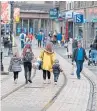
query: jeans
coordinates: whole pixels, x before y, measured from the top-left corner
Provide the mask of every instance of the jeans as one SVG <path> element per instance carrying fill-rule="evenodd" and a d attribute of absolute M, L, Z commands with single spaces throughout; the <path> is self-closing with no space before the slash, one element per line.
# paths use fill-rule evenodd
<path fill-rule="evenodd" d="M 25 48 L 24 47 L 24 43 L 25 42 L 21 41 L 21 49 Z"/>
<path fill-rule="evenodd" d="M 38 47 L 41 47 L 41 40 L 38 40 Z"/>
<path fill-rule="evenodd" d="M 31 76 L 32 64 L 29 62 L 24 62 L 24 66 L 25 76 L 26 81 L 31 80 Z"/>
<path fill-rule="evenodd" d="M 43 70 L 43 79 L 46 80 L 46 74 L 48 77 L 49 80 L 51 76 L 51 75 L 49 71 L 45 70 Z"/>
<path fill-rule="evenodd" d="M 76 69 L 77 77 L 79 80 L 80 78 L 80 74 L 83 68 L 83 61 L 79 60 L 80 61 L 76 61 L 77 71 Z"/>
<path fill-rule="evenodd" d="M 46 47 L 46 42 L 43 42 L 43 47 Z"/>
<path fill-rule="evenodd" d="M 59 77 L 59 73 L 55 74 L 54 72 L 54 82 L 57 82 Z"/>
<path fill-rule="evenodd" d="M 18 80 L 18 72 L 13 72 L 14 74 L 14 82 L 17 78 Z"/>

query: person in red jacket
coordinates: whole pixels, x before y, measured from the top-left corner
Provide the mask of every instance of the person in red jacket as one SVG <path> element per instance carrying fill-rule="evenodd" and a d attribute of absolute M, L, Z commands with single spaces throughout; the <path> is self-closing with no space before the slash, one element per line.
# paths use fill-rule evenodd
<path fill-rule="evenodd" d="M 28 38 L 32 41 L 33 39 L 33 34 L 29 33 L 31 34 L 28 34 Z"/>

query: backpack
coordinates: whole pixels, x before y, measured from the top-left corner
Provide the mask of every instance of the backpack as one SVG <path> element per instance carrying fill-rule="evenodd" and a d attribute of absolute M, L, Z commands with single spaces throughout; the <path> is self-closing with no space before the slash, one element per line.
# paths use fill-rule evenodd
<path fill-rule="evenodd" d="M 26 52 L 26 53 L 23 59 L 24 62 L 31 62 L 33 60 L 34 56 L 31 52 Z"/>
<path fill-rule="evenodd" d="M 21 39 L 25 40 L 24 39 L 24 34 L 22 34 L 21 37 Z"/>
<path fill-rule="evenodd" d="M 55 65 L 57 64 L 53 65 L 53 73 L 55 74 L 59 74 L 61 72 L 60 69 L 60 65 Z"/>

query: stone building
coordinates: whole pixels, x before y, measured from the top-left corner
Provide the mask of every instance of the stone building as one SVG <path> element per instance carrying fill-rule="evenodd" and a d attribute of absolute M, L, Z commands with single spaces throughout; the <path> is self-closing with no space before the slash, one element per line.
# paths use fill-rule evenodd
<path fill-rule="evenodd" d="M 68 19 L 68 31 L 69 35 L 67 36 L 72 37 L 76 37 L 80 35 L 81 36 L 84 38 L 83 41 L 84 39 L 83 44 L 84 42 L 84 47 L 89 47 L 90 43 L 92 43 L 92 42 L 94 38 L 97 34 L 97 1 L 65 1 L 67 2 L 63 1 L 64 2 L 64 6 L 63 4 L 60 0 L 59 10 L 61 13 L 62 11 L 64 15 L 65 13 L 65 20 L 64 18 L 63 23 L 61 22 L 65 28 L 66 30 L 66 16 Z M 72 12 L 77 13 L 83 14 L 84 18 L 84 22 L 82 23 L 74 23 L 72 13 L 74 13 Z"/>
<path fill-rule="evenodd" d="M 15 8 L 20 8 L 20 22 L 18 23 L 14 23 L 14 29 L 15 35 L 19 35 L 20 34 L 22 30 L 26 33 L 28 34 L 29 33 L 34 33 L 34 34 L 39 32 L 39 30 L 45 30 L 48 34 L 48 31 L 52 29 L 52 20 L 49 19 L 49 11 L 53 6 L 54 5 L 50 3 L 40 2 L 42 3 L 38 2 L 37 3 L 35 2 L 30 1 L 26 2 L 22 1 L 24 2 L 15 2 L 14 7 Z"/>

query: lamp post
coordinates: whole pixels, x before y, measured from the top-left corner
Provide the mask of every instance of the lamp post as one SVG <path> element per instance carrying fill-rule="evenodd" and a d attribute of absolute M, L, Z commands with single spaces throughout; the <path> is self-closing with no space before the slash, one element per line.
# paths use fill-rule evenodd
<path fill-rule="evenodd" d="M 10 14 L 10 37 L 9 50 L 9 55 L 12 54 L 12 40 L 13 28 L 13 13 L 14 5 L 14 1 L 10 1 L 9 4 L 10 2 L 10 11 L 11 9 Z"/>
<path fill-rule="evenodd" d="M 0 66 L 2 72 L 3 70 L 4 72 L 4 69 L 2 59 L 3 54 L 1 44 L 1 29 L 0 31 L 0 64 L 1 68 Z M 1 28 L 1 15 L 0 17 L 0 30 Z M 1 12 L 1 0 L 0 2 L 0 14 Z"/>

